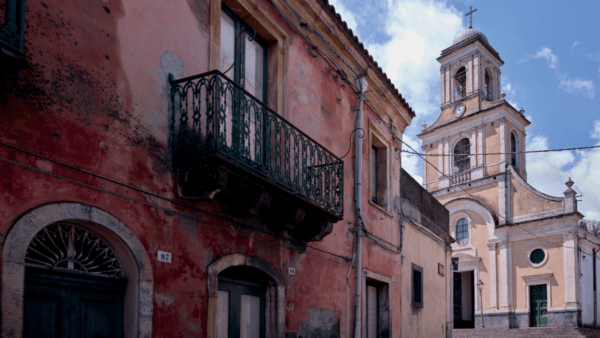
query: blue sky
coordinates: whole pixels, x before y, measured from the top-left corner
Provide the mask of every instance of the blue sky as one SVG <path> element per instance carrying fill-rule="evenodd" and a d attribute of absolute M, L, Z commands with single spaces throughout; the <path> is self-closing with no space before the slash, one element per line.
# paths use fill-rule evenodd
<path fill-rule="evenodd" d="M 600 10 L 600 1 L 458 1 L 376 0 L 368 2 L 356 0 L 329 0 L 335 7 L 394 83 L 418 115 L 404 134 L 405 140 L 414 147 L 420 148 L 416 134 L 420 131 L 422 123 L 432 124 L 439 114 L 440 93 L 439 64 L 435 59 L 443 49 L 450 46 L 454 37 L 469 26 L 469 18 L 464 16 L 471 5 L 478 10 L 473 15 L 473 27 L 483 32 L 505 63 L 502 69 L 502 83 L 507 100 L 519 109 L 523 108 L 532 125 L 527 128 L 527 149 L 534 150 L 600 145 L 600 21 L 596 18 Z M 544 193 L 560 196 L 566 188 L 564 183 L 570 176 L 575 183 L 574 187 L 581 195 L 580 210 L 589 219 L 600 219 L 600 149 L 527 156 L 528 182 Z M 404 156 L 402 166 L 420 181 L 422 173 L 420 158 Z"/>

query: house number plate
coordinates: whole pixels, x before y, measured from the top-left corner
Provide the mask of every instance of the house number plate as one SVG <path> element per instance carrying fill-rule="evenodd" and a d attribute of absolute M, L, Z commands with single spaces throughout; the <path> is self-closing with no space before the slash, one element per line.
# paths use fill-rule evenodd
<path fill-rule="evenodd" d="M 157 255 L 158 261 L 162 262 L 171 263 L 172 261 L 172 257 L 171 253 L 162 251 L 158 250 L 160 251 L 157 251 Z"/>

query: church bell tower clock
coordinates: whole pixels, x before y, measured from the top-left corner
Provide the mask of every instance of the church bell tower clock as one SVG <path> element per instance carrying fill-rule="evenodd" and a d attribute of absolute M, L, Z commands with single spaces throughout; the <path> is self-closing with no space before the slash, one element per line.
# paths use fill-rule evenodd
<path fill-rule="evenodd" d="M 425 124 L 422 133 L 417 136 L 422 140 L 424 153 L 434 155 L 429 157 L 429 164 L 424 161 L 423 184 L 429 191 L 439 194 L 457 190 L 459 185 L 470 187 L 487 178 L 507 171 L 507 167 L 511 164 L 526 181 L 525 155 L 520 152 L 525 151 L 525 127 L 530 124 L 523 114 L 507 102 L 501 90 L 501 67 L 504 63 L 485 35 L 480 30 L 473 28 L 471 19 L 471 26 L 457 35 L 450 46 L 442 51 L 437 60 L 440 64 L 440 84 L 441 89 L 440 114 L 437 120 L 428 128 Z M 476 10 L 472 10 L 466 14 L 471 16 Z"/>

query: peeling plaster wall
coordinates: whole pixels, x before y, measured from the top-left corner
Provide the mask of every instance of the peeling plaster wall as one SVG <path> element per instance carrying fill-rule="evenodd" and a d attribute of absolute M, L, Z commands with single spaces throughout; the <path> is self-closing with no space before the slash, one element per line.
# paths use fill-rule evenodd
<path fill-rule="evenodd" d="M 353 333 L 354 271 L 346 282 L 350 263 L 341 257 L 352 257 L 354 217 L 352 155 L 345 157 L 345 218 L 335 225 L 332 233 L 303 252 L 291 249 L 286 242 L 263 233 L 240 228 L 223 215 L 220 205 L 212 200 L 185 200 L 177 196 L 177 183 L 170 164 L 169 135 L 169 73 L 179 78 L 209 71 L 210 1 L 169 2 L 132 0 L 70 1 L 27 2 L 25 45 L 26 68 L 6 75 L 0 83 L 0 142 L 27 150 L 29 154 L 0 145 L 0 157 L 6 159 L 0 167 L 0 238 L 5 237 L 20 216 L 40 205 L 61 201 L 90 205 L 110 213 L 128 227 L 141 242 L 151 260 L 154 285 L 153 337 L 206 336 L 208 315 L 207 266 L 218 258 L 235 253 L 262 258 L 285 279 L 285 332 L 306 337 L 346 337 Z M 289 35 L 289 50 L 285 57 L 289 67 L 284 74 L 286 105 L 280 114 L 336 155 L 342 156 L 348 149 L 359 99 L 352 88 L 327 69 L 333 68 L 320 54 L 315 58 L 306 51 L 306 42 L 280 16 L 270 2 L 260 0 L 256 5 Z M 401 279 L 401 255 L 393 254 L 365 239 L 362 266 L 397 281 Z M 398 243 L 398 223 L 392 207 L 385 211 L 369 204 L 365 193 L 364 221 L 371 232 L 392 243 Z M 390 200 L 398 194 L 400 165 L 388 127 L 403 131 L 408 123 L 397 114 L 384 124 L 365 103 L 365 119 L 379 126 L 392 146 L 390 172 Z M 401 330 L 401 306 L 395 306 L 391 315 L 391 335 L 398 336 Z M 172 263 L 157 262 L 157 250 L 173 253 Z M 392 288 L 390 302 L 400 303 L 400 282 Z M 116 183 L 120 182 L 174 201 L 168 201 Z M 288 266 L 296 269 L 296 275 L 288 275 Z M 366 141 L 362 152 L 368 155 L 369 145 Z M 59 162 L 46 161 L 34 153 Z M 367 169 L 363 181 L 369 182 Z M 94 176 L 74 168 L 98 175 Z"/>

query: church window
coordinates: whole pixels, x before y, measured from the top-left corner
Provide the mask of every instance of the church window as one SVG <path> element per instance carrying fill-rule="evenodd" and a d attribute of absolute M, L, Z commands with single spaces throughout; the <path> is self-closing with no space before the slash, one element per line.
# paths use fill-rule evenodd
<path fill-rule="evenodd" d="M 518 150 L 516 138 L 515 134 L 511 132 L 511 157 L 511 165 L 515 167 L 516 168 L 518 168 L 517 155 Z"/>
<path fill-rule="evenodd" d="M 455 98 L 454 96 L 455 101 L 458 100 L 462 99 L 466 97 L 466 71 L 465 67 L 461 67 L 457 72 L 456 71 L 454 84 L 455 88 Z"/>
<path fill-rule="evenodd" d="M 546 260 L 547 258 L 547 254 L 543 248 L 538 247 L 529 252 L 529 261 L 531 265 L 536 266 L 542 265 Z"/>
<path fill-rule="evenodd" d="M 491 79 L 489 74 L 486 70 L 485 73 L 485 95 L 487 99 L 487 100 L 492 101 L 491 88 Z"/>
<path fill-rule="evenodd" d="M 470 169 L 470 142 L 468 138 L 462 138 L 456 145 L 454 149 L 454 167 L 453 169 L 454 173 L 465 171 Z"/>
<path fill-rule="evenodd" d="M 457 223 L 456 230 L 456 238 L 457 242 L 459 245 L 463 245 L 467 243 L 468 241 L 468 223 L 466 219 L 465 218 L 461 218 Z"/>

